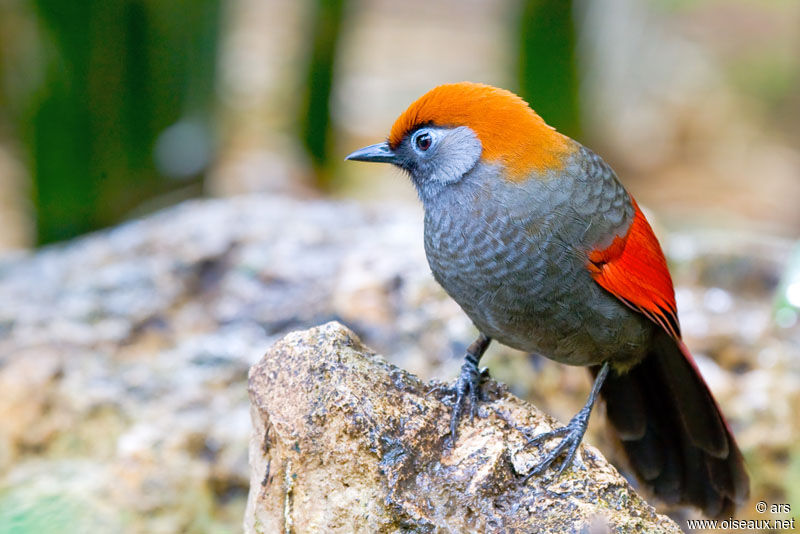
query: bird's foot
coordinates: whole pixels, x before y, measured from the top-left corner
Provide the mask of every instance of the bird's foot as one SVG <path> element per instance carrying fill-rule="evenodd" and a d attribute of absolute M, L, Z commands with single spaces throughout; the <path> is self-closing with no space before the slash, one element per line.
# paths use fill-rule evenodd
<path fill-rule="evenodd" d="M 481 380 L 488 375 L 488 369 L 478 370 L 477 364 L 491 342 L 491 338 L 481 333 L 478 338 L 468 347 L 465 356 L 465 362 L 462 366 L 460 374 L 455 385 L 455 400 L 452 411 L 450 426 L 450 434 L 454 445 L 456 441 L 458 424 L 463 412 L 464 405 L 468 400 L 470 407 L 470 420 L 473 421 L 479 397 Z"/>
<path fill-rule="evenodd" d="M 555 437 L 563 437 L 556 447 L 545 456 L 523 479 L 523 483 L 533 476 L 542 474 L 560 457 L 565 454 L 555 475 L 556 480 L 570 466 L 586 431 L 590 414 L 590 410 L 584 408 L 570 420 L 566 426 L 534 436 L 525 445 L 536 445 L 540 447 L 541 443 Z"/>
<path fill-rule="evenodd" d="M 456 441 L 458 424 L 463 414 L 467 403 L 469 406 L 469 413 L 470 421 L 473 421 L 476 413 L 478 402 L 483 399 L 480 386 L 484 379 L 488 378 L 489 373 L 487 368 L 478 369 L 477 364 L 468 357 L 466 362 L 462 365 L 460 374 L 456 382 L 454 389 L 455 399 L 452 410 L 450 425 L 450 432 L 453 443 Z"/>

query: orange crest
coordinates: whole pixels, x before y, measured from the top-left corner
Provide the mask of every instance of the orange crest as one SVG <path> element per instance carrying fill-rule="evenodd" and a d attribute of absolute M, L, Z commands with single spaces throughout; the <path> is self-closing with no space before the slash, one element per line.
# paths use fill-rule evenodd
<path fill-rule="evenodd" d="M 486 161 L 503 164 L 511 180 L 523 180 L 533 171 L 545 171 L 563 168 L 565 157 L 575 150 L 575 144 L 567 137 L 559 133 L 534 112 L 524 100 L 509 91 L 478 83 L 462 82 L 437 86 L 411 104 L 407 110 L 399 116 L 392 127 L 389 139 L 390 146 L 395 149 L 407 134 L 419 126 L 430 124 L 443 127 L 467 126 L 475 132 L 482 144 L 482 158 Z"/>

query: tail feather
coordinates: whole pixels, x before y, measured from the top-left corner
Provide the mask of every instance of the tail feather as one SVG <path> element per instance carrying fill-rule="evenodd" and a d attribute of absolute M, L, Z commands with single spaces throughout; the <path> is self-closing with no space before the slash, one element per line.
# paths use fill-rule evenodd
<path fill-rule="evenodd" d="M 632 468 L 643 483 L 659 498 L 669 503 L 691 505 L 701 508 L 708 517 L 730 517 L 737 505 L 746 500 L 749 494 L 749 480 L 741 454 L 718 406 L 684 345 L 659 330 L 651 352 L 642 362 L 624 374 L 610 373 L 600 391 L 606 402 L 608 418 L 617 431 Z"/>
<path fill-rule="evenodd" d="M 716 458 L 727 458 L 729 450 L 729 432 L 720 409 L 705 383 L 691 355 L 683 343 L 660 332 L 655 341 L 656 364 L 661 368 L 660 376 L 666 377 L 666 384 L 672 395 L 682 421 L 693 444 Z M 675 351 L 676 346 L 679 352 Z"/>

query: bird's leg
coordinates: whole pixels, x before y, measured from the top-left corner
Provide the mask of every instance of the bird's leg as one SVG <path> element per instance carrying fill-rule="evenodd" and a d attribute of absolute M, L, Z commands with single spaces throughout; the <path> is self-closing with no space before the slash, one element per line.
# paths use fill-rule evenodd
<path fill-rule="evenodd" d="M 455 444 L 458 423 L 463 411 L 463 404 L 468 401 L 470 405 L 470 418 L 473 420 L 478 399 L 478 392 L 482 374 L 478 367 L 479 362 L 491 342 L 491 338 L 481 333 L 478 338 L 467 348 L 465 360 L 455 386 L 455 392 L 456 396 L 451 416 L 450 431 L 453 442 Z"/>
<path fill-rule="evenodd" d="M 524 481 L 528 480 L 531 476 L 543 473 L 559 456 L 566 451 L 566 455 L 557 472 L 556 479 L 570 465 L 586 431 L 592 408 L 610 368 L 609 362 L 604 362 L 595 380 L 588 398 L 584 406 L 570 421 L 566 426 L 540 434 L 530 439 L 526 445 L 536 444 L 554 437 L 564 436 L 557 446 L 525 476 Z"/>

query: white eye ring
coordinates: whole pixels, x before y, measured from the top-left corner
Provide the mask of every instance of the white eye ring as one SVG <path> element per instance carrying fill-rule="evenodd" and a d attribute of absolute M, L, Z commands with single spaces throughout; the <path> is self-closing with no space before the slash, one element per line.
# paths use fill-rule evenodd
<path fill-rule="evenodd" d="M 427 130 L 421 130 L 416 133 L 412 139 L 412 143 L 415 150 L 419 152 L 425 152 L 430 149 L 432 145 L 434 140 L 432 134 Z"/>

